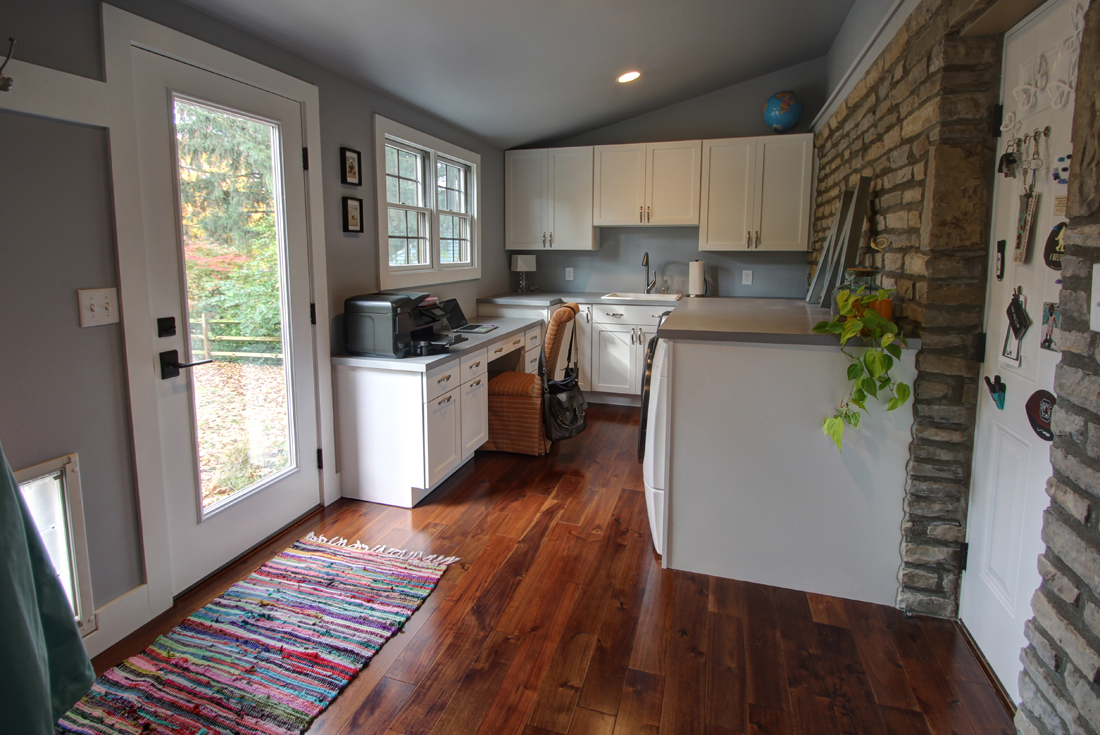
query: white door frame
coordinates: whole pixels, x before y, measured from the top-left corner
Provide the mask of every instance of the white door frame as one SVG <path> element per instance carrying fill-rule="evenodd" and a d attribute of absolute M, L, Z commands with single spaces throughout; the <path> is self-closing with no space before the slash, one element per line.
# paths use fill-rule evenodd
<path fill-rule="evenodd" d="M 315 304 L 317 326 L 312 330 L 319 447 L 329 459 L 319 476 L 320 503 L 326 506 L 340 497 L 335 457 L 326 259 L 323 211 L 319 93 L 317 87 L 217 47 L 109 5 L 101 5 L 106 82 L 13 60 L 7 71 L 18 81 L 12 91 L 0 94 L 0 109 L 108 129 L 109 135 L 122 323 L 124 339 L 145 582 L 97 610 L 98 630 L 83 639 L 90 656 L 98 654 L 172 606 L 170 555 L 167 540 L 166 493 L 159 439 L 156 387 L 159 375 L 146 266 L 143 212 L 131 58 L 132 47 L 146 49 L 293 100 L 301 104 L 304 144 L 313 151 L 309 170 L 305 172 L 310 266 L 311 301 Z"/>

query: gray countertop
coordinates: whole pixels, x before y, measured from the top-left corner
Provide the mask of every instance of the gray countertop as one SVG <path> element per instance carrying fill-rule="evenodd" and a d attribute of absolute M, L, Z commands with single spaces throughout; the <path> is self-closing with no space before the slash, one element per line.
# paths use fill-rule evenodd
<path fill-rule="evenodd" d="M 658 337 L 675 340 L 837 345 L 836 336 L 815 334 L 810 331 L 817 322 L 831 319 L 830 311 L 798 299 L 730 298 L 685 298 L 678 303 L 675 309 L 658 330 Z"/>
<path fill-rule="evenodd" d="M 603 303 L 609 305 L 666 305 L 670 308 L 687 300 L 686 297 L 678 302 L 671 302 L 659 300 L 613 299 L 602 299 L 605 292 L 517 292 L 501 294 L 489 297 L 478 298 L 477 303 L 483 304 L 540 307 L 546 307 L 566 302 L 587 303 Z"/>
<path fill-rule="evenodd" d="M 542 321 L 526 318 L 502 317 L 490 317 L 485 322 L 497 325 L 497 329 L 485 334 L 467 334 L 468 340 L 452 347 L 448 352 L 439 354 L 401 358 L 372 357 L 345 355 L 331 357 L 331 363 L 335 365 L 411 372 L 429 372 L 450 362 L 459 360 L 463 355 L 476 351 L 496 342 L 521 335 L 528 329 L 540 325 Z"/>

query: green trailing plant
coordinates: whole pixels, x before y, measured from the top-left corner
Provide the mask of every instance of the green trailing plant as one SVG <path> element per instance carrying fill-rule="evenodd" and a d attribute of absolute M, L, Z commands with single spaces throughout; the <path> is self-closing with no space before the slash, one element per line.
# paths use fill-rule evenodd
<path fill-rule="evenodd" d="M 844 400 L 837 406 L 835 414 L 824 419 L 822 427 L 825 434 L 842 450 L 842 439 L 846 424 L 858 430 L 862 414 L 868 412 L 866 402 L 870 399 L 883 400 L 888 396 L 887 411 L 893 411 L 906 403 L 912 394 L 910 386 L 893 378 L 890 373 L 896 359 L 900 359 L 903 349 L 907 344 L 896 323 L 876 311 L 874 303 L 889 300 L 893 291 L 881 289 L 872 294 L 865 294 L 862 287 L 854 293 L 844 289 L 836 294 L 837 314 L 832 320 L 819 322 L 811 330 L 816 333 L 837 335 L 842 352 L 850 361 L 847 371 L 848 389 Z M 861 352 L 850 351 L 849 343 L 857 338 L 863 341 L 864 346 Z"/>

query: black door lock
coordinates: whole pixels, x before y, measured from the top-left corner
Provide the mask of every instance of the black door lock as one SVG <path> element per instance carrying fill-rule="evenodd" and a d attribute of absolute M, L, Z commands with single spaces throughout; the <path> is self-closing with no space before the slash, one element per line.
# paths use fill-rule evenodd
<path fill-rule="evenodd" d="M 159 353 L 162 380 L 173 378 L 179 376 L 181 368 L 189 368 L 201 365 L 212 363 L 212 359 L 201 360 L 188 363 L 179 363 L 178 350 L 170 350 Z"/>

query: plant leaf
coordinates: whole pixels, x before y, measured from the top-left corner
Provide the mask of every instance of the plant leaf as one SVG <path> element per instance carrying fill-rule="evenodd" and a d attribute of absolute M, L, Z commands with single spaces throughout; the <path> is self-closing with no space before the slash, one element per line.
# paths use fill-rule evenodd
<path fill-rule="evenodd" d="M 883 370 L 884 374 L 888 372 L 893 366 L 893 358 L 888 354 L 882 353 L 882 360 Z"/>
<path fill-rule="evenodd" d="M 893 334 L 888 332 L 882 336 L 880 342 L 881 345 L 884 349 L 893 342 L 895 338 Z"/>
<path fill-rule="evenodd" d="M 838 416 L 834 416 L 825 419 L 823 423 L 823 432 L 836 444 L 838 451 L 842 450 L 842 440 L 844 427 L 844 423 L 842 418 Z"/>
<path fill-rule="evenodd" d="M 885 346 L 886 351 L 895 358 L 900 359 L 902 354 L 902 348 L 895 342 Z"/>
<path fill-rule="evenodd" d="M 849 412 L 848 420 L 851 425 L 858 430 L 859 425 L 861 417 L 860 413 L 856 411 L 851 411 L 853 412 Z"/>
<path fill-rule="evenodd" d="M 900 403 L 899 405 L 903 404 L 911 397 L 911 389 L 906 383 L 898 382 L 894 387 L 895 396 L 899 399 Z"/>
<path fill-rule="evenodd" d="M 858 319 L 850 319 L 844 323 L 844 327 L 841 336 L 841 340 L 842 344 L 853 337 L 859 334 L 863 327 L 863 322 Z"/>
<path fill-rule="evenodd" d="M 831 323 L 827 321 L 821 321 L 814 325 L 811 331 L 815 333 L 822 334 L 829 334 L 829 328 Z"/>
<path fill-rule="evenodd" d="M 853 381 L 858 379 L 864 375 L 864 369 L 862 363 L 857 361 L 854 361 L 849 365 L 847 373 L 849 381 Z"/>
<path fill-rule="evenodd" d="M 859 387 L 868 395 L 877 399 L 878 386 L 872 378 L 868 377 L 865 377 L 860 380 Z"/>
<path fill-rule="evenodd" d="M 903 403 L 896 397 L 892 397 L 888 403 L 886 411 L 892 411 L 899 407 Z"/>
<path fill-rule="evenodd" d="M 877 378 L 881 376 L 886 369 L 883 360 L 884 354 L 878 350 L 869 350 L 865 354 L 863 360 L 866 366 L 868 372 L 872 377 Z"/>

